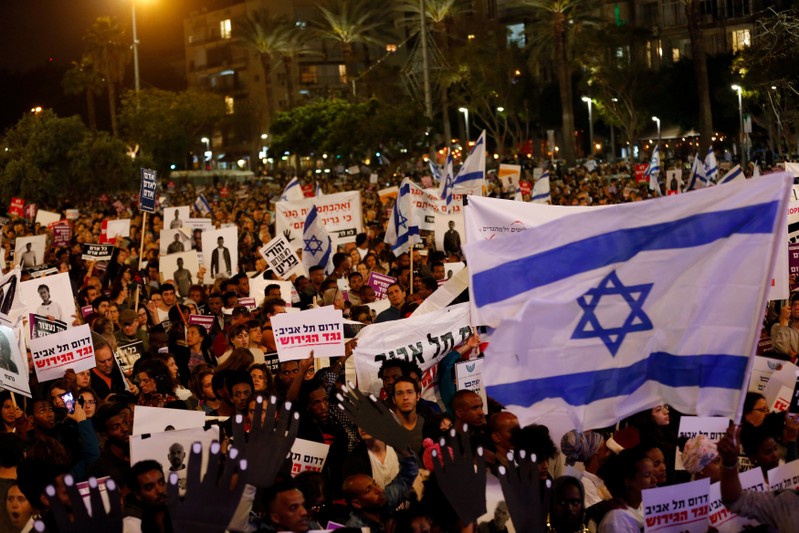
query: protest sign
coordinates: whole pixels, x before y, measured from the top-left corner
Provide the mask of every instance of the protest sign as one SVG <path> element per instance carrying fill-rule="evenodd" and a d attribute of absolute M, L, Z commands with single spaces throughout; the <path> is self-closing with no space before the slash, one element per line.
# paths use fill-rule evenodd
<path fill-rule="evenodd" d="M 133 422 L 132 435 L 152 434 L 167 431 L 182 430 L 196 428 L 203 428 L 205 421 L 205 413 L 202 411 L 195 411 L 180 409 L 165 408 L 142 406 L 137 406 L 134 413 Z"/>
<path fill-rule="evenodd" d="M 21 349 L 18 335 L 9 327 L 5 325 L 0 325 L 0 386 L 5 389 L 12 390 L 30 397 L 30 391 L 28 383 L 28 366 L 27 361 L 23 361 L 22 355 L 24 347 Z"/>
<path fill-rule="evenodd" d="M 340 310 L 335 309 L 331 306 L 327 306 L 296 313 L 282 313 L 271 317 L 271 322 L 279 357 L 281 362 L 307 358 L 312 350 L 315 358 L 328 357 L 344 356 L 343 316 Z"/>
<path fill-rule="evenodd" d="M 64 331 L 69 328 L 66 323 L 59 320 L 49 319 L 46 317 L 34 314 L 29 314 L 30 339 L 44 337 L 51 334 Z"/>
<path fill-rule="evenodd" d="M 129 440 L 130 446 L 130 463 L 134 464 L 140 461 L 149 459 L 157 461 L 162 465 L 165 476 L 169 476 L 172 471 L 178 475 L 178 485 L 181 493 L 185 493 L 188 455 L 193 443 L 199 442 L 204 450 L 202 454 L 201 475 L 205 474 L 207 467 L 209 455 L 208 451 L 212 441 L 219 441 L 219 426 L 213 424 L 209 429 L 197 428 L 186 429 L 139 435 L 132 435 Z"/>
<path fill-rule="evenodd" d="M 25 200 L 21 198 L 12 197 L 8 213 L 10 216 L 23 217 L 24 215 L 24 210 Z"/>
<path fill-rule="evenodd" d="M 648 180 L 648 177 L 645 176 L 648 165 L 644 163 L 638 163 L 634 165 L 634 174 L 636 183 L 640 183 Z"/>
<path fill-rule="evenodd" d="M 291 476 L 295 477 L 299 474 L 306 471 L 320 472 L 324 466 L 329 451 L 330 445 L 297 438 L 291 448 L 291 457 L 292 461 Z"/>
<path fill-rule="evenodd" d="M 717 442 L 724 436 L 729 425 L 729 419 L 722 417 L 711 417 L 683 416 L 680 420 L 680 424 L 678 434 L 678 438 L 692 438 L 698 435 L 703 435 L 713 442 Z"/>
<path fill-rule="evenodd" d="M 139 209 L 144 212 L 153 213 L 155 212 L 155 203 L 157 183 L 157 171 L 150 169 L 141 168 L 141 183 L 139 203 Z"/>
<path fill-rule="evenodd" d="M 790 404 L 796 382 L 799 367 L 787 361 L 783 361 L 780 369 L 774 372 L 765 387 L 763 394 L 771 411 L 786 411 Z"/>
<path fill-rule="evenodd" d="M 47 264 L 42 264 L 34 267 L 28 267 L 26 270 L 32 278 L 40 278 L 54 274 L 58 273 L 58 267 Z"/>
<path fill-rule="evenodd" d="M 145 354 L 143 341 L 139 340 L 134 342 L 119 345 L 114 355 L 118 365 L 124 375 L 128 375 L 133 369 L 134 364 Z"/>
<path fill-rule="evenodd" d="M 762 394 L 768 382 L 773 374 L 777 371 L 782 368 L 784 361 L 777 359 L 762 357 L 753 357 L 753 367 L 748 390 L 750 392 L 757 392 Z"/>
<path fill-rule="evenodd" d="M 357 234 L 363 231 L 360 191 L 348 191 L 297 201 L 280 201 L 276 203 L 276 233 L 285 235 L 291 246 L 299 246 L 302 241 L 303 228 L 308 214 L 313 206 L 317 206 L 317 212 L 325 228 L 335 243 L 343 243 L 354 242 Z"/>
<path fill-rule="evenodd" d="M 521 165 L 504 164 L 500 164 L 497 176 L 501 184 L 504 191 L 509 192 L 515 192 L 521 177 Z"/>
<path fill-rule="evenodd" d="M 666 195 L 673 195 L 680 194 L 683 188 L 682 169 L 670 169 L 666 171 Z"/>
<path fill-rule="evenodd" d="M 46 235 L 39 235 L 35 236 L 21 237 L 16 238 L 14 258 L 14 265 L 17 265 L 24 269 L 33 267 L 44 264 L 44 257 L 46 245 Z"/>
<path fill-rule="evenodd" d="M 390 307 L 390 303 L 388 299 L 381 300 L 377 300 L 371 303 L 365 304 L 371 311 L 374 319 L 375 319 L 377 315 L 386 310 Z"/>
<path fill-rule="evenodd" d="M 769 486 L 769 490 L 773 491 L 784 490 L 790 490 L 799 488 L 799 460 L 795 460 L 788 463 L 782 464 L 768 471 L 767 476 Z"/>
<path fill-rule="evenodd" d="M 701 480 L 669 486 L 643 490 L 642 494 L 646 532 L 706 533 L 708 528 L 708 519 L 710 511 L 709 502 L 709 492 L 710 480 L 706 478 Z"/>
<path fill-rule="evenodd" d="M 285 236 L 280 234 L 258 250 L 260 254 L 277 276 L 285 280 L 289 279 L 293 274 L 302 275 L 306 272 L 296 252 L 291 247 Z"/>
<path fill-rule="evenodd" d="M 473 332 L 469 324 L 469 303 L 462 303 L 428 313 L 403 319 L 369 325 L 360 331 L 353 355 L 359 388 L 365 392 L 379 393 L 381 383 L 377 376 L 379 368 L 386 359 L 399 358 L 412 361 L 418 364 L 423 373 L 435 368 L 440 360 L 456 347 L 464 343 Z M 423 378 L 423 388 L 433 385 L 435 376 L 431 373 Z"/>
<path fill-rule="evenodd" d="M 484 406 L 488 406 L 485 390 L 482 380 L 482 368 L 484 360 L 483 358 L 456 363 L 455 367 L 457 386 L 457 390 L 471 390 L 480 395 L 483 401 Z"/>
<path fill-rule="evenodd" d="M 213 284 L 216 279 L 221 277 L 228 278 L 232 277 L 234 273 L 238 271 L 238 229 L 234 227 L 226 227 L 216 230 L 206 230 L 202 232 L 201 237 L 203 253 L 203 264 L 206 268 L 203 284 Z"/>
<path fill-rule="evenodd" d="M 388 286 L 397 281 L 396 278 L 375 272 L 369 272 L 369 277 L 366 284 L 373 289 L 377 300 L 384 300 L 387 296 Z"/>
<path fill-rule="evenodd" d="M 35 219 L 35 223 L 44 226 L 48 226 L 61 220 L 61 214 L 44 210 L 38 210 Z"/>
<path fill-rule="evenodd" d="M 102 224 L 101 231 L 98 241 L 101 244 L 114 243 L 118 237 L 124 237 L 126 238 L 130 236 L 130 229 L 131 219 L 118 219 L 116 220 L 104 220 Z"/>
<path fill-rule="evenodd" d="M 200 315 L 190 314 L 188 320 L 189 325 L 198 325 L 202 327 L 209 333 L 210 333 L 214 323 L 216 317 L 212 315 Z"/>
<path fill-rule="evenodd" d="M 42 337 L 31 339 L 30 346 L 34 366 L 38 380 L 42 382 L 53 380 L 63 377 L 65 369 L 72 368 L 76 373 L 96 367 L 90 329 L 87 323 L 83 325 Z"/>
<path fill-rule="evenodd" d="M 41 280 L 37 279 L 22 282 L 19 287 L 21 300 L 29 314 L 34 314 L 54 320 L 62 321 L 69 327 L 73 323 L 75 316 L 75 307 L 69 273 L 59 273 Z"/>
<path fill-rule="evenodd" d="M 382 205 L 389 203 L 389 200 L 395 201 L 399 193 L 399 188 L 397 185 L 378 190 L 378 197 Z"/>
<path fill-rule="evenodd" d="M 71 227 L 69 221 L 64 220 L 53 223 L 49 227 L 53 233 L 53 246 L 60 247 L 69 246 L 71 238 Z"/>
<path fill-rule="evenodd" d="M 80 215 L 80 211 L 77 209 L 66 209 L 65 212 L 65 216 L 67 220 L 76 220 L 78 219 Z"/>
<path fill-rule="evenodd" d="M 110 261 L 113 255 L 115 248 L 113 244 L 82 244 L 82 252 L 81 259 L 85 261 Z"/>
<path fill-rule="evenodd" d="M 300 297 L 294 286 L 290 281 L 265 279 L 260 275 L 250 279 L 250 297 L 255 298 L 258 307 L 265 301 L 265 288 L 269 285 L 278 285 L 280 288 L 280 298 L 284 300 L 288 306 L 299 303 Z"/>
<path fill-rule="evenodd" d="M 727 509 L 723 504 L 721 498 L 720 483 L 715 483 L 710 486 L 708 497 L 710 509 L 710 524 L 714 527 L 721 533 L 737 533 L 751 526 L 760 524 L 757 521 L 738 516 Z M 739 474 L 739 479 L 742 490 L 746 491 L 765 492 L 768 488 L 761 468 L 753 468 Z"/>
<path fill-rule="evenodd" d="M 257 307 L 255 298 L 247 297 L 243 298 L 237 298 L 237 304 L 246 308 L 251 311 Z"/>

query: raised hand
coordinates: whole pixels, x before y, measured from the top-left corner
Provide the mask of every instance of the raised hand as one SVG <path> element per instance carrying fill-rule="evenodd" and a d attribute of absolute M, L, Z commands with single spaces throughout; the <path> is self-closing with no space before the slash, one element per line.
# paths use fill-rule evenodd
<path fill-rule="evenodd" d="M 248 441 L 244 431 L 242 415 L 236 415 L 233 426 L 234 446 L 240 450 L 241 456 L 247 460 L 249 465 L 246 477 L 246 483 L 265 489 L 273 484 L 278 473 L 293 446 L 299 427 L 299 413 L 291 413 L 291 402 L 286 402 L 281 411 L 279 420 L 275 423 L 275 418 L 277 398 L 272 395 L 264 416 L 264 400 L 262 396 L 257 396 L 252 426 Z"/>
<path fill-rule="evenodd" d="M 210 447 L 210 455 L 205 476 L 201 480 L 202 452 L 202 445 L 198 442 L 193 443 L 187 469 L 187 485 L 186 494 L 182 501 L 179 496 L 178 475 L 174 472 L 170 473 L 168 485 L 168 505 L 173 531 L 184 531 L 194 533 L 224 533 L 239 503 L 245 484 L 244 480 L 248 467 L 246 458 L 239 458 L 240 452 L 235 448 L 229 448 L 227 462 L 222 458 L 220 442 L 214 441 Z M 233 477 L 237 465 L 239 474 L 234 481 Z M 224 460 L 224 469 L 220 478 L 219 472 Z"/>
<path fill-rule="evenodd" d="M 536 531 L 544 522 L 540 494 L 539 477 L 535 454 L 528 457 L 525 450 L 520 450 L 516 459 L 512 450 L 507 455 L 510 467 L 500 465 L 498 469 L 501 488 L 515 529 L 519 531 Z"/>
<path fill-rule="evenodd" d="M 338 407 L 343 410 L 354 423 L 367 433 L 395 448 L 398 452 L 407 450 L 412 447 L 412 433 L 401 426 L 389 409 L 373 395 L 370 394 L 368 398 L 350 383 L 348 388 L 344 387 L 345 396 L 337 392 L 336 396 L 339 401 Z"/>
<path fill-rule="evenodd" d="M 71 514 L 67 508 L 60 500 L 53 485 L 48 485 L 45 490 L 47 499 L 58 529 L 59 533 L 83 533 L 87 531 L 99 531 L 111 533 L 121 533 L 123 529 L 121 499 L 118 488 L 113 479 L 109 478 L 105 484 L 110 507 L 107 512 L 101 497 L 97 479 L 93 477 L 89 478 L 89 494 L 91 509 L 91 515 L 87 509 L 71 474 L 67 474 L 64 478 Z M 36 520 L 33 528 L 40 533 L 46 530 L 45 525 L 41 520 Z"/>
<path fill-rule="evenodd" d="M 439 486 L 458 516 L 462 525 L 467 525 L 486 513 L 486 473 L 482 447 L 477 447 L 477 458 L 472 455 L 468 426 L 464 424 L 462 433 L 456 433 L 455 429 L 450 429 L 449 439 L 441 439 L 440 443 L 442 452 L 439 457 L 437 450 L 432 451 L 435 476 Z M 451 450 L 451 454 L 444 451 L 447 444 Z M 516 527 L 517 531 L 529 531 Z"/>

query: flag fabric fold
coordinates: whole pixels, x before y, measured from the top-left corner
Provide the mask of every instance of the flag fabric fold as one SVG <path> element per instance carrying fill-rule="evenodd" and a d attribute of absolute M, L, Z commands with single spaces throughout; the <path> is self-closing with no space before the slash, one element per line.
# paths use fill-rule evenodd
<path fill-rule="evenodd" d="M 706 177 L 709 183 L 714 184 L 718 181 L 719 173 L 715 154 L 712 145 L 708 150 L 704 163 L 706 168 Z"/>
<path fill-rule="evenodd" d="M 445 201 L 446 212 L 449 213 L 451 204 L 453 199 L 454 186 L 453 165 L 451 151 L 448 152 L 444 169 L 444 177 L 442 183 L 441 199 Z"/>
<path fill-rule="evenodd" d="M 205 196 L 201 193 L 196 197 L 194 204 L 194 209 L 202 215 L 206 215 L 211 213 L 211 207 Z"/>
<path fill-rule="evenodd" d="M 531 196 L 531 202 L 536 203 L 548 203 L 551 201 L 550 184 L 550 176 L 548 171 L 544 171 L 540 178 L 535 182 Z"/>
<path fill-rule="evenodd" d="M 740 165 L 736 165 L 732 168 L 720 179 L 719 184 L 730 183 L 740 181 L 745 181 L 746 178 Z"/>
<path fill-rule="evenodd" d="M 695 190 L 703 187 L 707 185 L 706 169 L 704 164 L 698 154 L 695 154 L 689 179 L 684 190 L 687 191 Z"/>
<path fill-rule="evenodd" d="M 486 164 L 485 157 L 486 151 L 485 142 L 486 132 L 484 129 L 454 179 L 453 188 L 457 193 L 464 189 L 469 190 L 473 189 L 479 180 L 481 188 L 485 175 L 485 168 Z"/>
<path fill-rule="evenodd" d="M 489 395 L 528 421 L 550 410 L 567 410 L 578 430 L 605 427 L 626 416 L 666 402 L 681 412 L 734 418 L 760 326 L 777 245 L 784 245 L 778 229 L 786 224 L 787 204 L 792 184 L 790 179 L 745 181 L 736 187 L 712 187 L 687 195 L 585 211 L 519 233 L 466 243 L 464 251 L 470 268 L 472 323 L 492 326 L 483 377 Z M 465 206 L 466 224 L 470 224 L 470 206 Z"/>
<path fill-rule="evenodd" d="M 400 185 L 399 193 L 395 202 L 388 224 L 385 234 L 384 241 L 391 246 L 393 253 L 397 256 L 409 251 L 413 244 L 420 241 L 420 234 L 418 216 L 412 206 L 411 190 L 412 182 L 406 177 Z"/>
<path fill-rule="evenodd" d="M 435 182 L 440 182 L 442 178 L 441 171 L 436 164 L 432 159 L 428 160 L 430 170 Z"/>
<path fill-rule="evenodd" d="M 333 251 L 332 240 L 325 228 L 321 219 L 319 217 L 315 204 L 311 209 L 306 218 L 303 230 L 302 242 L 302 262 L 307 272 L 311 267 L 318 266 L 324 267 L 326 276 L 332 272 L 332 259 Z"/>
<path fill-rule="evenodd" d="M 649 186 L 649 190 L 656 191 L 659 196 L 660 194 L 660 189 L 658 179 L 660 171 L 660 159 L 659 146 L 655 145 L 653 152 L 646 170 L 645 176 L 648 178 Z"/>
<path fill-rule="evenodd" d="M 281 195 L 279 201 L 299 201 L 304 199 L 304 195 L 298 178 L 294 177 L 286 186 Z"/>
<path fill-rule="evenodd" d="M 317 181 L 316 184 L 315 193 L 315 197 L 321 197 L 325 195 L 321 186 L 320 182 Z"/>

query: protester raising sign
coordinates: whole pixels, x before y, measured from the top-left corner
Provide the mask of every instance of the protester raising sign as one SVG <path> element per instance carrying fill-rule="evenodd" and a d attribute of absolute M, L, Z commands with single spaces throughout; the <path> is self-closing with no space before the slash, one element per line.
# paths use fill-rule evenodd
<path fill-rule="evenodd" d="M 710 484 L 710 479 L 705 479 L 671 486 L 642 490 L 645 524 L 645 532 L 668 532 L 705 533 L 708 529 L 708 519 L 709 513 L 708 496 Z"/>
<path fill-rule="evenodd" d="M 295 477 L 301 473 L 307 471 L 320 472 L 324 466 L 329 451 L 330 445 L 297 438 L 291 449 L 291 457 L 292 463 L 291 476 Z"/>
<path fill-rule="evenodd" d="M 260 254 L 279 278 L 286 280 L 295 274 L 300 275 L 304 274 L 304 269 L 299 258 L 289 244 L 285 236 L 280 234 L 258 250 Z"/>
<path fill-rule="evenodd" d="M 82 254 L 81 259 L 85 261 L 110 261 L 113 255 L 114 249 L 115 248 L 113 244 L 82 244 Z"/>
<path fill-rule="evenodd" d="M 424 373 L 435 366 L 445 355 L 464 342 L 473 334 L 469 322 L 469 310 L 467 302 L 421 315 L 393 321 L 374 324 L 364 327 L 357 337 L 358 342 L 353 354 L 359 390 L 378 393 L 380 388 L 380 382 L 377 378 L 378 371 L 386 359 L 399 358 L 415 362 Z M 428 380 L 422 384 L 426 387 L 432 385 Z"/>

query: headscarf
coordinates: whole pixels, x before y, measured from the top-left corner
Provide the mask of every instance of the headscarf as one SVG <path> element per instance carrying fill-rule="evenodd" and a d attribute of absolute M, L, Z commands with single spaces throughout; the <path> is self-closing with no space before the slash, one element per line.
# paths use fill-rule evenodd
<path fill-rule="evenodd" d="M 706 435 L 698 435 L 691 438 L 686 442 L 682 455 L 682 459 L 683 465 L 686 471 L 693 475 L 698 474 L 719 455 L 716 443 L 712 442 Z"/>
<path fill-rule="evenodd" d="M 604 442 L 604 438 L 601 434 L 589 430 L 578 434 L 575 429 L 564 434 L 561 440 L 561 450 L 565 457 L 567 465 L 572 466 L 577 462 L 587 463 L 598 451 Z"/>

